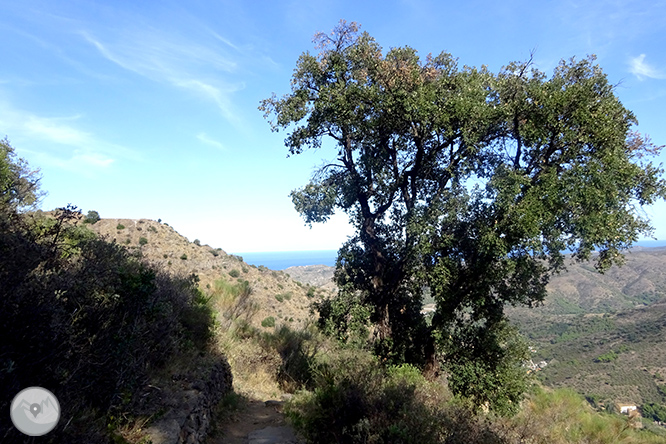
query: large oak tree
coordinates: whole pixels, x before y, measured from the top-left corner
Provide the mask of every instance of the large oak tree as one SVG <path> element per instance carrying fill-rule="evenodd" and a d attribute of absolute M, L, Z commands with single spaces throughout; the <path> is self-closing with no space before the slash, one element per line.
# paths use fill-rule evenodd
<path fill-rule="evenodd" d="M 388 362 L 409 362 L 431 368 L 443 362 L 453 391 L 501 410 L 515 408 L 524 387 L 519 364 L 526 350 L 506 321 L 504 307 L 508 304 L 537 304 L 544 300 L 548 277 L 564 268 L 567 248 L 577 260 L 594 260 L 600 272 L 622 261 L 621 252 L 652 229 L 641 208 L 666 195 L 662 171 L 647 160 L 660 149 L 631 130 L 637 119 L 614 95 L 614 87 L 592 58 L 562 61 L 549 78 L 529 62 L 509 64 L 495 75 L 486 68 L 459 67 L 456 59 L 446 53 L 421 59 L 415 49 L 404 47 L 384 51 L 372 37 L 344 21 L 329 35 L 319 33 L 315 38 L 320 54 L 303 53 L 297 63 L 289 94 L 264 100 L 261 106 L 275 130 L 289 130 L 285 143 L 291 155 L 320 147 L 326 138 L 335 143 L 336 157 L 318 169 L 305 187 L 292 192 L 293 203 L 308 224 L 326 221 L 337 208 L 347 213 L 357 233 L 339 251 L 336 272 L 339 295 L 320 305 L 321 325 L 345 341 L 364 340 L 362 332 L 371 332 L 375 351 Z M 436 313 L 429 324 L 420 313 L 426 293 L 436 301 Z"/>

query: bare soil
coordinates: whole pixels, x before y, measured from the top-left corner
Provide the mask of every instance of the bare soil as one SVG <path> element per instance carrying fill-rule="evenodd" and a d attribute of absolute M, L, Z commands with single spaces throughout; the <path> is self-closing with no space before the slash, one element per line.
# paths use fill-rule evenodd
<path fill-rule="evenodd" d="M 257 400 L 249 400 L 223 424 L 218 426 L 218 431 L 213 438 L 209 438 L 208 444 L 300 444 L 304 442 L 296 437 L 294 430 L 286 421 L 279 405 L 275 405 Z"/>

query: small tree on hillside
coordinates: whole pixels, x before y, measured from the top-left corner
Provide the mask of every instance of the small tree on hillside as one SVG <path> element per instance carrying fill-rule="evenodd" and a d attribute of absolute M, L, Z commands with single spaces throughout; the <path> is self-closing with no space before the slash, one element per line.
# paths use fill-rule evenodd
<path fill-rule="evenodd" d="M 93 224 L 97 222 L 101 219 L 99 214 L 98 212 L 94 210 L 90 210 L 84 219 L 84 223 Z"/>
<path fill-rule="evenodd" d="M 281 98 L 274 95 L 260 104 L 275 130 L 290 128 L 285 144 L 292 155 L 321 147 L 324 137 L 336 144 L 336 158 L 320 167 L 306 186 L 291 193 L 295 207 L 309 224 L 326 221 L 336 208 L 346 212 L 357 233 L 340 248 L 336 269 L 338 296 L 320 305 L 321 325 L 345 341 L 361 338 L 368 323 L 374 325 L 374 349 L 384 360 L 434 366 L 438 356 L 449 373 L 452 390 L 503 411 L 515 408 L 524 388 L 520 363 L 527 350 L 505 319 L 505 304 L 537 304 L 544 300 L 549 276 L 564 268 L 563 250 L 572 249 L 577 260 L 588 260 L 597 248 L 596 265 L 601 272 L 622 260 L 621 252 L 652 229 L 639 208 L 666 195 L 660 169 L 645 160 L 659 149 L 630 129 L 636 117 L 621 104 L 594 58 L 562 61 L 549 78 L 529 63 L 511 63 L 496 75 L 483 68 L 460 67 L 447 52 L 421 60 L 416 50 L 405 46 L 385 52 L 373 38 L 343 21 L 331 35 L 315 35 L 320 54 L 302 53 L 293 76 L 291 93 Z M 430 326 L 420 313 L 425 290 L 430 289 L 438 308 Z"/>
<path fill-rule="evenodd" d="M 5 213 L 28 209 L 38 202 L 43 193 L 39 191 L 40 176 L 39 171 L 30 169 L 26 161 L 16 156 L 15 151 L 7 138 L 0 140 L 0 211 Z"/>

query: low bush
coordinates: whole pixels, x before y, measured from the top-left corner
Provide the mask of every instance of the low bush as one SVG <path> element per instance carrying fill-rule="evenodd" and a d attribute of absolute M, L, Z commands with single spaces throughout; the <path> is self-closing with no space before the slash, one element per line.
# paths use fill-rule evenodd
<path fill-rule="evenodd" d="M 232 277 L 234 278 L 238 278 L 240 276 L 240 272 L 236 269 L 232 269 L 228 274 Z"/>
<path fill-rule="evenodd" d="M 116 228 L 118 230 L 122 230 L 126 228 L 123 224 L 119 223 Z"/>
<path fill-rule="evenodd" d="M 282 293 L 275 295 L 276 300 L 280 301 L 278 302 L 282 302 L 285 300 L 290 300 L 292 297 L 293 293 L 291 292 L 285 292 L 287 293 Z"/>
<path fill-rule="evenodd" d="M 0 396 L 2 409 L 9 409 L 8 403 L 20 389 L 37 383 L 57 394 L 65 420 L 51 435 L 51 442 L 107 442 L 105 423 L 117 424 L 110 416 L 126 418 L 132 406 L 139 402 L 143 387 L 148 383 L 149 371 L 166 365 L 175 354 L 193 347 L 202 351 L 207 345 L 213 324 L 212 311 L 198 290 L 195 279 L 173 277 L 133 257 L 123 246 L 102 240 L 86 229 L 71 225 L 78 217 L 73 209 L 60 209 L 54 218 L 36 219 L 32 226 L 18 225 L 0 228 L 0 252 L 11 248 L 12 255 L 0 255 L 0 335 L 3 339 L 0 343 Z M 1 415 L 0 428 L 9 431 L 3 439 L 16 440 L 15 431 L 7 422 L 9 418 Z"/>
<path fill-rule="evenodd" d="M 286 412 L 297 429 L 312 443 L 412 443 L 416 444 L 469 442 L 498 443 L 496 434 L 492 431 L 463 406 L 453 403 L 449 394 L 443 385 L 426 381 L 418 369 L 407 365 L 385 368 L 371 354 L 351 349 L 344 349 L 318 358 L 312 372 L 314 376 L 314 390 L 299 392 L 287 406 Z"/>
<path fill-rule="evenodd" d="M 262 320 L 261 323 L 262 327 L 269 328 L 274 327 L 275 325 L 275 319 L 273 316 L 269 316 Z"/>
<path fill-rule="evenodd" d="M 139 240 L 139 245 L 141 245 L 142 246 L 147 244 L 148 243 L 148 239 L 144 237 L 140 237 Z"/>

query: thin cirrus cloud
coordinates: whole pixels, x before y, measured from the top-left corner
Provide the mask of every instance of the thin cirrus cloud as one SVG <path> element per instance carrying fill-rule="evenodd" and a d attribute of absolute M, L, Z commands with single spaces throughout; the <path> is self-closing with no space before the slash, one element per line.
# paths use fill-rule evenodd
<path fill-rule="evenodd" d="M 158 82 L 163 82 L 184 89 L 213 102 L 220 110 L 224 118 L 235 124 L 239 124 L 238 115 L 231 100 L 231 94 L 244 88 L 243 82 L 235 82 L 227 80 L 238 68 L 238 62 L 218 45 L 207 46 L 162 36 L 155 30 L 146 32 L 125 32 L 117 35 L 113 43 L 107 43 L 87 32 L 80 33 L 83 38 L 97 49 L 104 58 L 129 71 Z M 221 41 L 227 47 L 236 48 L 232 43 L 216 35 L 215 40 Z"/>
<path fill-rule="evenodd" d="M 636 76 L 639 80 L 643 80 L 644 78 L 661 79 L 666 78 L 665 74 L 652 66 L 645 61 L 646 55 L 642 54 L 637 57 L 630 59 L 629 63 L 630 69 L 629 67 L 630 72 Z"/>
<path fill-rule="evenodd" d="M 6 101 L 1 101 L 0 106 L 0 125 L 14 137 L 23 141 L 28 147 L 21 150 L 31 155 L 32 161 L 39 165 L 50 166 L 76 172 L 89 173 L 110 167 L 119 158 L 138 160 L 138 155 L 132 150 L 100 139 L 93 134 L 77 128 L 73 123 L 81 119 L 80 115 L 60 117 L 44 117 L 16 108 Z"/>
<path fill-rule="evenodd" d="M 219 150 L 224 151 L 226 150 L 225 146 L 221 143 L 220 142 L 209 137 L 206 133 L 202 132 L 202 133 L 197 134 L 196 138 L 201 142 L 205 144 L 213 147 Z"/>

